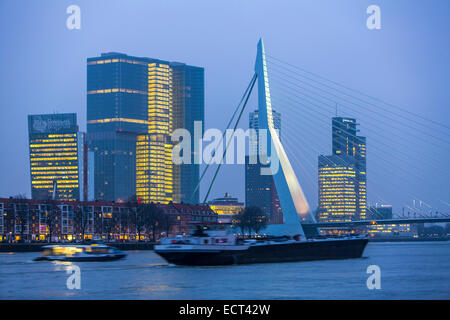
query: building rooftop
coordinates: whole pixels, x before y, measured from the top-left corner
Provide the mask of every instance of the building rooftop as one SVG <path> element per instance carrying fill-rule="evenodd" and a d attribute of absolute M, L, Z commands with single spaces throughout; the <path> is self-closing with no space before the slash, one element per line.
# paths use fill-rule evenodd
<path fill-rule="evenodd" d="M 208 204 L 221 205 L 243 205 L 243 202 L 239 202 L 238 198 L 231 197 L 229 193 L 225 193 L 225 196 L 223 197 L 214 199 L 208 202 Z"/>

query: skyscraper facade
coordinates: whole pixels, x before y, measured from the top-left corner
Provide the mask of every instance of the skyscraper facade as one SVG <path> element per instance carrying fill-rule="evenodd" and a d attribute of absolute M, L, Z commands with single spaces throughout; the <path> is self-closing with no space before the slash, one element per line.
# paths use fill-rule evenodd
<path fill-rule="evenodd" d="M 125 200 L 136 193 L 136 172 L 135 168 L 136 158 L 136 145 L 137 135 L 147 132 L 149 123 L 148 118 L 148 60 L 141 58 L 132 57 L 119 53 L 102 53 L 101 57 L 87 58 L 87 138 L 89 149 L 95 152 L 95 199 L 109 201 Z"/>
<path fill-rule="evenodd" d="M 88 58 L 87 63 L 88 88 L 87 93 L 88 137 L 89 148 L 95 152 L 96 165 L 95 178 L 95 199 L 125 201 L 135 195 L 143 201 L 166 203 L 172 201 L 176 195 L 173 191 L 178 188 L 174 179 L 174 168 L 171 160 L 172 144 L 170 137 L 175 125 L 174 120 L 180 116 L 174 113 L 174 92 L 180 89 L 174 87 L 174 70 L 172 64 L 177 68 L 179 64 L 157 59 L 134 57 L 119 53 L 103 53 L 100 57 Z"/>
<path fill-rule="evenodd" d="M 199 182 L 199 175 L 200 165 L 195 163 L 194 145 L 195 141 L 194 128 L 196 121 L 200 127 L 202 132 L 204 131 L 204 107 L 205 103 L 204 86 L 204 68 L 192 66 L 180 63 L 170 63 L 173 70 L 173 89 L 174 129 L 184 128 L 190 132 L 191 138 L 191 164 L 187 164 L 175 165 L 173 173 L 174 185 L 173 198 L 174 202 L 196 204 L 200 202 L 199 195 L 199 188 L 196 188 Z"/>
<path fill-rule="evenodd" d="M 366 219 L 367 211 L 366 166 L 366 141 L 365 137 L 359 136 L 358 132 L 356 119 L 352 118 L 338 117 L 332 117 L 332 156 L 326 156 L 321 155 L 318 157 L 319 201 L 317 216 L 318 221 L 349 221 L 353 220 Z"/>
<path fill-rule="evenodd" d="M 359 131 L 357 128 L 358 124 L 354 118 L 336 117 L 332 117 L 332 146 L 333 154 L 338 155 L 348 155 L 354 157 L 356 160 L 356 165 L 357 173 L 356 177 L 357 185 L 357 215 L 359 219 L 366 219 L 367 211 L 367 190 L 366 167 L 366 138 L 357 134 Z"/>
<path fill-rule="evenodd" d="M 173 98 L 172 69 L 168 63 L 160 61 L 148 64 L 148 129 L 146 133 L 139 135 L 137 139 L 136 160 L 136 196 L 144 202 L 154 202 L 167 203 L 173 200 L 173 166 L 171 158 L 172 148 L 172 143 L 170 137 L 173 130 Z"/>
<path fill-rule="evenodd" d="M 88 158 L 87 148 L 85 146 L 85 137 L 84 133 L 78 131 L 76 114 L 72 113 L 68 114 L 28 115 L 29 143 L 29 152 L 31 179 L 31 194 L 33 199 L 50 199 L 54 197 L 59 200 L 88 200 L 88 180 L 89 182 L 88 172 L 92 170 L 88 170 L 88 163 L 93 163 Z M 55 189 L 57 194 L 52 195 Z"/>
<path fill-rule="evenodd" d="M 283 216 L 279 200 L 274 181 L 273 176 L 269 175 L 261 175 L 261 168 L 265 166 L 258 161 L 254 164 L 249 163 L 249 156 L 246 156 L 245 173 L 245 200 L 246 206 L 255 206 L 261 208 L 269 219 L 269 223 L 276 224 L 283 223 Z M 249 128 L 252 129 L 258 130 L 259 126 L 258 121 L 258 112 L 256 111 L 249 114 Z M 273 110 L 272 114 L 273 118 L 274 126 L 278 133 L 281 138 L 281 114 Z M 257 152 L 259 148 L 258 139 L 258 133 L 254 139 L 250 139 L 250 152 Z"/>
<path fill-rule="evenodd" d="M 334 155 L 326 156 L 320 155 L 318 159 L 318 188 L 319 192 L 318 196 L 319 206 L 319 210 L 316 217 L 319 222 L 339 222 L 356 220 L 358 207 L 357 198 L 357 189 L 358 185 L 356 177 L 357 175 L 356 158 L 346 155 Z"/>

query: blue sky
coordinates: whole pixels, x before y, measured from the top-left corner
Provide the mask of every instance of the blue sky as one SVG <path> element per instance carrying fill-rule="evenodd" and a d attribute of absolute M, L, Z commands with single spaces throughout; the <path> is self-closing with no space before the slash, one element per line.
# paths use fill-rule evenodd
<path fill-rule="evenodd" d="M 204 67 L 206 76 L 206 127 L 223 128 L 228 119 L 222 115 L 231 113 L 252 76 L 257 40 L 263 36 L 267 52 L 271 55 L 431 119 L 448 125 L 450 97 L 449 83 L 450 73 L 449 53 L 450 2 L 446 0 L 424 1 L 343 0 L 293 1 L 172 1 L 103 0 L 87 1 L 45 1 L 1 0 L 0 5 L 1 74 L 0 86 L 0 197 L 22 193 L 30 194 L 26 115 L 30 114 L 60 112 L 77 112 L 81 131 L 86 129 L 86 58 L 110 51 L 183 62 Z M 437 209 L 448 212 L 449 195 L 448 180 L 449 147 L 444 141 L 441 148 L 422 145 L 418 149 L 406 148 L 405 152 L 414 152 L 420 159 L 405 168 L 423 177 L 423 181 L 410 181 L 408 174 L 388 175 L 377 159 L 377 152 L 384 157 L 392 152 L 371 151 L 371 136 L 363 127 L 373 125 L 371 118 L 362 112 L 343 114 L 359 119 L 361 134 L 368 138 L 368 195 L 372 202 L 380 201 L 374 195 L 395 206 L 397 212 L 416 195 Z M 244 166 L 225 166 L 212 193 L 213 198 L 228 192 L 244 200 Z M 382 30 L 368 30 L 366 26 L 366 7 L 375 3 L 381 7 Z M 81 7 L 81 30 L 67 30 L 66 25 L 66 9 L 71 3 Z M 322 152 L 331 152 L 330 128 L 317 123 L 317 135 L 325 136 L 323 144 L 316 146 Z M 317 189 L 312 183 L 308 183 L 296 169 L 312 207 L 317 204 Z M 407 130 L 390 132 L 389 127 L 382 130 L 392 136 L 393 149 L 397 138 L 409 144 Z M 428 166 L 427 155 L 433 155 L 442 170 L 437 179 L 431 177 L 437 170 Z M 316 161 L 315 154 L 305 151 L 304 156 Z M 396 167 L 405 165 L 400 158 L 393 161 Z M 255 109 L 257 104 L 253 98 L 248 111 Z M 241 126 L 247 128 L 248 118 L 247 113 Z M 202 193 L 207 190 L 204 183 Z M 449 141 L 448 135 L 442 138 Z"/>

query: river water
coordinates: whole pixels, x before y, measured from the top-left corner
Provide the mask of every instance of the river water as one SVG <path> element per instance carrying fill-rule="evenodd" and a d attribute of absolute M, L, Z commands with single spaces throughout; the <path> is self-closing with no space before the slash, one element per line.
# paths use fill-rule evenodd
<path fill-rule="evenodd" d="M 0 299 L 450 299 L 450 242 L 407 242 L 403 243 L 369 243 L 361 259 L 263 264 L 214 267 L 184 267 L 168 265 L 152 251 L 128 251 L 127 259 L 110 262 L 92 262 L 76 263 L 80 268 L 81 289 L 68 289 L 66 283 L 69 276 L 66 271 L 70 264 L 51 262 L 35 262 L 31 261 L 40 253 L 0 253 Z M 368 265 L 378 265 L 381 271 L 381 289 L 368 290 L 366 282 L 370 275 L 366 273 Z"/>

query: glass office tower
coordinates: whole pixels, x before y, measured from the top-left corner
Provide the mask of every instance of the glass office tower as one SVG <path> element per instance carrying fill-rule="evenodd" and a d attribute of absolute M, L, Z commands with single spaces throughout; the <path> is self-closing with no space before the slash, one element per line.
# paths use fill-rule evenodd
<path fill-rule="evenodd" d="M 353 220 L 366 219 L 367 213 L 366 161 L 366 138 L 358 135 L 359 130 L 357 128 L 358 124 L 354 118 L 336 117 L 332 117 L 332 156 L 319 156 L 318 160 L 319 198 L 319 205 L 317 215 L 318 221 L 348 221 Z"/>
<path fill-rule="evenodd" d="M 358 212 L 357 190 L 358 189 L 356 160 L 354 157 L 346 155 L 334 155 L 326 156 L 320 155 L 318 158 L 318 187 L 319 193 L 318 197 L 319 205 L 319 210 L 316 217 L 319 222 L 339 222 L 356 220 Z"/>
<path fill-rule="evenodd" d="M 29 149 L 31 180 L 31 194 L 33 199 L 49 199 L 53 198 L 53 191 L 56 183 L 56 191 L 55 198 L 61 200 L 87 200 L 88 196 L 88 163 L 93 161 L 88 161 L 87 149 L 85 146 L 84 133 L 78 131 L 76 118 L 76 114 L 71 113 L 68 114 L 28 115 Z"/>
<path fill-rule="evenodd" d="M 170 136 L 174 128 L 174 93 L 173 69 L 170 62 L 156 59 L 133 57 L 120 53 L 104 53 L 99 57 L 87 59 L 88 90 L 87 94 L 88 138 L 89 148 L 95 152 L 96 167 L 95 174 L 95 199 L 125 201 L 135 195 L 143 201 L 166 203 L 174 199 L 174 188 L 173 165 L 171 160 L 172 144 Z"/>
<path fill-rule="evenodd" d="M 332 117 L 332 146 L 333 154 L 338 155 L 348 155 L 354 157 L 356 160 L 356 165 L 357 173 L 356 177 L 357 185 L 357 197 L 358 201 L 357 210 L 357 215 L 359 219 L 366 219 L 367 211 L 366 158 L 366 138 L 358 135 L 359 130 L 357 128 L 358 124 L 354 118 L 336 117 Z"/>
<path fill-rule="evenodd" d="M 87 138 L 89 149 L 95 153 L 95 199 L 109 201 L 125 201 L 136 192 L 136 177 L 135 167 L 136 139 L 138 134 L 147 132 L 148 123 L 148 60 L 141 58 L 137 58 L 118 53 L 102 53 L 101 57 L 87 58 Z"/>
<path fill-rule="evenodd" d="M 191 138 L 191 164 L 174 165 L 174 189 L 173 198 L 174 202 L 196 204 L 200 203 L 199 194 L 199 188 L 195 189 L 199 182 L 199 175 L 200 165 L 194 163 L 194 126 L 195 122 L 199 123 L 202 133 L 204 130 L 204 106 L 205 102 L 204 87 L 204 69 L 199 67 L 191 66 L 180 63 L 171 63 L 173 74 L 173 87 L 174 129 L 184 128 L 190 132 Z"/>

